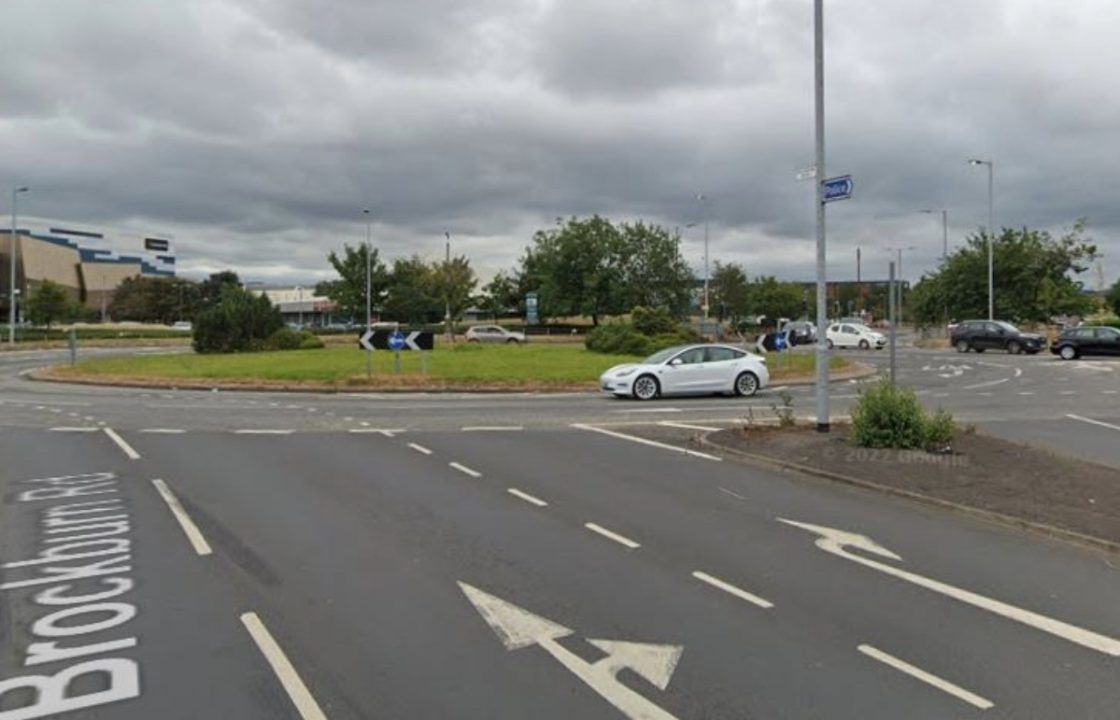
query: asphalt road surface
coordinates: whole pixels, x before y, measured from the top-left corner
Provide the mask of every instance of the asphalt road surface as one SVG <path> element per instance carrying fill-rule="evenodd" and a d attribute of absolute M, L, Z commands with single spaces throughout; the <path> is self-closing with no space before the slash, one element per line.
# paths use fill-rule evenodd
<path fill-rule="evenodd" d="M 59 359 L 58 353 L 11 353 L 0 358 L 0 720 L 35 718 L 736 718 L 1115 718 L 1120 704 L 1120 561 L 1111 556 L 878 495 L 742 466 L 686 447 L 645 442 L 648 429 L 726 427 L 779 401 L 775 390 L 746 401 L 720 398 L 636 403 L 583 394 L 556 396 L 350 395 L 147 391 L 31 383 L 18 373 Z M 899 354 L 900 380 L 986 430 L 1117 466 L 1120 482 L 1120 361 L 1061 363 L 1043 356 L 962 355 L 906 349 Z M 831 388 L 833 411 L 842 416 L 860 384 L 844 382 Z M 812 388 L 789 388 L 799 415 L 813 413 Z M 883 365 L 885 352 L 853 355 Z"/>

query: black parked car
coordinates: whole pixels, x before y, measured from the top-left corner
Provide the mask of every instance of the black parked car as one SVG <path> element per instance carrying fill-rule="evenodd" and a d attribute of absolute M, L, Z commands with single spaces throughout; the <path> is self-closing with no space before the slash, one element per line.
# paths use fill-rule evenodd
<path fill-rule="evenodd" d="M 1009 323 L 1001 321 L 968 320 L 960 323 L 951 330 L 951 342 L 958 352 L 964 353 L 972 350 L 979 353 L 989 349 L 1004 350 L 1011 354 L 1027 353 L 1032 354 L 1038 353 L 1043 348 L 1043 339 L 1041 335 L 1023 332 Z"/>
<path fill-rule="evenodd" d="M 1068 328 L 1050 345 L 1050 351 L 1065 360 L 1071 360 L 1083 355 L 1103 355 L 1120 356 L 1120 330 L 1111 327 L 1091 326 L 1084 326 L 1076 328 Z"/>

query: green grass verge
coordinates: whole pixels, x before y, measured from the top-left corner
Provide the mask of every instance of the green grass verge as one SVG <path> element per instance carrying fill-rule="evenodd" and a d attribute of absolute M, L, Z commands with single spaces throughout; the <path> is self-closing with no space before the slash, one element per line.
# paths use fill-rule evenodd
<path fill-rule="evenodd" d="M 81 362 L 75 368 L 61 367 L 55 370 L 60 377 L 71 375 L 177 380 L 198 379 L 211 380 L 343 384 L 364 384 L 366 355 L 357 348 L 329 347 L 325 349 L 216 355 L 181 354 L 106 358 Z M 421 357 L 419 353 L 405 352 L 400 354 L 402 379 L 473 384 L 501 383 L 511 385 L 571 385 L 595 382 L 603 371 L 616 364 L 636 361 L 632 356 L 593 354 L 579 345 L 531 345 L 524 346 L 460 345 L 450 349 L 437 349 L 427 355 L 427 377 L 421 375 Z M 797 354 L 768 360 L 775 383 L 789 377 L 812 373 L 814 356 Z M 393 354 L 385 351 L 374 352 L 375 383 L 395 378 Z M 834 357 L 829 367 L 839 370 L 851 365 L 846 359 Z"/>

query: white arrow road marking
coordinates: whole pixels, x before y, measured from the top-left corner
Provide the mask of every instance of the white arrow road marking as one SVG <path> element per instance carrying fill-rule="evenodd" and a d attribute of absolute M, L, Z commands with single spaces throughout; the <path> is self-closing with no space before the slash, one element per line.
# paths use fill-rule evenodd
<path fill-rule="evenodd" d="M 1120 656 L 1120 640 L 1115 639 L 938 581 L 848 552 L 849 547 L 900 562 L 900 557 L 865 536 L 825 527 L 778 518 L 780 522 L 803 529 L 820 536 L 815 543 L 822 550 L 990 612 L 1035 628 L 1087 648 L 1115 657 Z"/>
<path fill-rule="evenodd" d="M 982 710 L 986 710 L 995 706 L 992 702 L 960 687 L 875 648 L 869 645 L 863 644 L 856 648 L 862 653 L 966 702 Z"/>
<path fill-rule="evenodd" d="M 1120 426 L 1088 418 L 1073 414 L 1067 414 L 1066 417 L 1072 419 L 1091 424 L 1108 428 L 1114 430 L 1120 431 Z"/>
<path fill-rule="evenodd" d="M 460 588 L 508 650 L 538 645 L 562 665 L 625 715 L 633 720 L 676 720 L 675 717 L 618 681 L 617 674 L 624 669 L 630 669 L 659 689 L 666 690 L 683 651 L 681 646 L 640 643 L 614 640 L 588 639 L 589 643 L 606 653 L 605 657 L 593 663 L 589 663 L 557 643 L 557 639 L 573 634 L 572 630 L 460 581 Z"/>

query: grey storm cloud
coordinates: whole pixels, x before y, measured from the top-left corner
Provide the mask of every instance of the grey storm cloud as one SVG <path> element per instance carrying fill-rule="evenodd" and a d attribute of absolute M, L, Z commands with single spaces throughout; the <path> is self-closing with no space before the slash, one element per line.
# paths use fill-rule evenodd
<path fill-rule="evenodd" d="M 328 275 L 326 251 L 365 239 L 363 207 L 373 210 L 375 239 L 385 257 L 439 254 L 445 230 L 483 274 L 514 264 L 534 232 L 565 216 L 595 213 L 680 227 L 688 259 L 700 267 L 703 220 L 710 221 L 712 258 L 745 262 L 750 272 L 808 279 L 814 270 L 812 184 L 794 178 L 813 158 L 811 0 L 177 0 L 6 0 L 6 61 L 0 65 L 0 160 L 8 181 L 34 187 L 21 206 L 33 216 L 174 234 L 184 271 L 195 274 L 231 266 L 247 277 L 301 283 Z M 884 274 L 887 247 L 908 247 L 907 276 L 934 267 L 941 251 L 938 219 L 918 210 L 948 208 L 953 243 L 986 222 L 986 175 L 964 163 L 972 155 L 996 161 L 996 222 L 1059 231 L 1083 216 L 1104 254 L 1109 282 L 1120 270 L 1120 213 L 1114 179 L 1120 97 L 1109 85 L 1120 54 L 1112 36 L 1120 21 L 1120 6 L 1101 0 L 1040 3 L 1023 0 L 914 0 L 904 3 L 826 0 L 828 174 L 853 173 L 857 197 L 828 207 L 830 275 L 851 278 L 860 246 L 866 275 Z"/>

